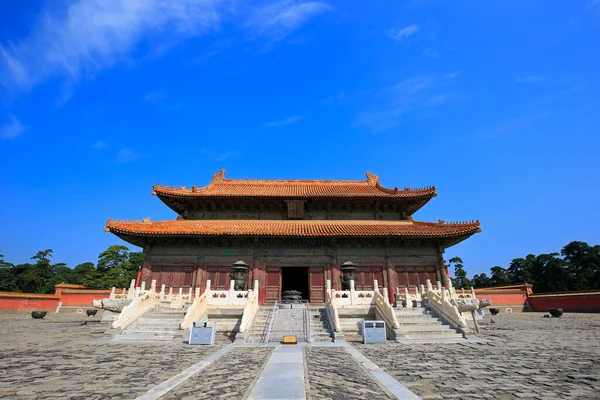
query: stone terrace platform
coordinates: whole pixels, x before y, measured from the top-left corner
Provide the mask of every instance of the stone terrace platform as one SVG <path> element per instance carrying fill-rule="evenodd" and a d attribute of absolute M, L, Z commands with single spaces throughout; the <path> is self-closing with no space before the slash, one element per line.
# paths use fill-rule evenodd
<path fill-rule="evenodd" d="M 356 362 L 356 354 L 363 355 L 422 398 L 497 399 L 535 398 L 542 399 L 600 399 L 600 314 L 565 314 L 561 319 L 543 318 L 541 312 L 493 316 L 494 324 L 487 316 L 482 323 L 482 335 L 490 342 L 451 344 L 392 344 L 367 346 L 357 343 L 342 347 L 331 346 L 281 347 L 299 355 L 292 357 L 305 369 L 290 375 L 290 380 L 298 374 L 300 383 L 304 378 L 305 395 L 307 399 L 401 398 L 371 375 L 368 362 Z M 162 397 L 167 398 L 259 398 L 261 388 L 269 388 L 269 378 L 278 365 L 271 365 L 278 348 L 255 346 L 227 346 L 231 343 L 222 337 L 215 346 L 190 346 L 182 343 L 153 345 L 145 344 L 107 344 L 103 335 L 108 326 L 97 322 L 99 318 L 88 318 L 82 315 L 49 313 L 44 320 L 32 320 L 29 314 L 0 314 L 0 399 L 49 399 L 53 398 L 119 399 L 146 396 L 170 378 L 185 376 L 185 380 Z M 223 354 L 200 372 L 193 369 L 204 359 L 219 355 Z M 239 380 L 235 386 L 227 379 L 233 374 L 238 374 Z M 278 360 L 284 361 L 293 355 L 281 353 Z"/>

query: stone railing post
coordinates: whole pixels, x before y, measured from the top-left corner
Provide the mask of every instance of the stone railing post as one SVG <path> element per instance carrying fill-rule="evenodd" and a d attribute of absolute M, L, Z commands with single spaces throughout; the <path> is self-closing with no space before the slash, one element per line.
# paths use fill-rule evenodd
<path fill-rule="evenodd" d="M 327 279 L 326 282 L 326 293 L 331 293 L 331 280 Z"/>
<path fill-rule="evenodd" d="M 427 286 L 426 284 L 427 288 L 428 293 L 429 292 L 433 290 L 433 287 L 431 282 L 428 278 L 426 282 Z"/>
<path fill-rule="evenodd" d="M 151 282 L 150 291 L 152 292 L 156 292 L 156 280 L 152 280 Z"/>
<path fill-rule="evenodd" d="M 354 305 L 356 302 L 357 304 L 357 299 L 355 299 L 355 282 L 352 278 L 352 280 L 350 280 L 350 295 L 351 305 Z"/>
<path fill-rule="evenodd" d="M 200 296 L 200 289 L 201 288 L 197 287 L 196 286 L 194 295 L 195 299 L 198 299 Z"/>
<path fill-rule="evenodd" d="M 254 280 L 253 291 L 256 295 L 258 293 L 259 287 L 259 281 L 257 278 L 256 280 Z"/>
<path fill-rule="evenodd" d="M 161 286 L 160 296 L 160 300 L 163 301 L 164 301 L 165 295 L 165 290 L 166 286 L 167 285 L 163 284 Z"/>
<path fill-rule="evenodd" d="M 473 299 L 476 299 L 476 295 L 475 290 L 472 286 L 471 291 L 471 295 Z"/>
<path fill-rule="evenodd" d="M 210 291 L 211 289 L 211 281 L 209 278 L 206 282 L 206 291 Z"/>
<path fill-rule="evenodd" d="M 408 287 L 405 287 L 405 300 L 406 308 L 412 308 L 412 301 L 411 301 L 409 292 Z"/>
<path fill-rule="evenodd" d="M 144 292 L 145 290 L 146 283 L 147 282 L 143 281 L 141 283 L 141 291 Z"/>
<path fill-rule="evenodd" d="M 374 291 L 377 292 L 379 291 L 378 282 L 376 279 L 374 279 L 373 284 Z"/>
<path fill-rule="evenodd" d="M 193 290 L 191 286 L 188 291 L 188 297 L 191 302 L 192 296 L 192 292 Z"/>
<path fill-rule="evenodd" d="M 132 279 L 130 285 L 129 289 L 127 293 L 127 299 L 133 299 L 135 295 L 135 279 Z"/>
<path fill-rule="evenodd" d="M 383 287 L 382 290 L 382 295 L 384 299 L 384 303 L 388 305 L 389 305 L 388 291 L 387 287 Z"/>
<path fill-rule="evenodd" d="M 111 299 L 115 299 L 115 295 L 116 289 L 115 287 L 112 287 L 111 292 L 109 298 Z"/>
<path fill-rule="evenodd" d="M 437 281 L 437 290 L 440 291 L 441 291 L 442 287 L 441 281 Z"/>
<path fill-rule="evenodd" d="M 235 282 L 234 280 L 230 280 L 229 292 L 228 293 L 227 300 L 227 304 L 231 305 L 234 298 L 235 289 L 234 291 L 235 284 Z"/>

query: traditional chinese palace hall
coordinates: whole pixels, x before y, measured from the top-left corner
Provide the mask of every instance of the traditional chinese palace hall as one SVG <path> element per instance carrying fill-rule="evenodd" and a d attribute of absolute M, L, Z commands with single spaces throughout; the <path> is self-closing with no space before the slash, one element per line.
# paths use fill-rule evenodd
<path fill-rule="evenodd" d="M 109 219 L 105 229 L 128 242 L 144 249 L 146 260 L 141 269 L 140 281 L 156 280 L 158 286 L 204 289 L 209 278 L 213 289 L 228 289 L 233 263 L 242 259 L 248 266 L 248 282 L 259 281 L 259 304 L 270 304 L 280 299 L 283 291 L 297 290 L 312 303 L 323 303 L 325 299 L 325 281 L 330 279 L 333 287 L 339 289 L 342 279 L 340 267 L 349 260 L 356 265 L 355 284 L 357 290 L 373 290 L 374 280 L 387 289 L 392 301 L 398 288 L 403 294 L 406 286 L 412 292 L 427 280 L 446 282 L 449 273 L 443 259 L 444 250 L 481 231 L 479 222 L 452 223 L 415 221 L 412 216 L 432 198 L 437 195 L 435 188 L 410 189 L 386 188 L 380 184 L 378 176 L 367 172 L 365 180 L 261 180 L 227 179 L 223 170 L 213 176 L 212 182 L 205 187 L 177 188 L 155 185 L 152 193 L 179 215 L 174 221 L 118 221 Z"/>

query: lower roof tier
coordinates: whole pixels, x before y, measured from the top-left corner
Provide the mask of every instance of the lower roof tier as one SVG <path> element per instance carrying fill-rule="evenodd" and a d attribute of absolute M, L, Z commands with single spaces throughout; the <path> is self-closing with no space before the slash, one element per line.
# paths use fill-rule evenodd
<path fill-rule="evenodd" d="M 139 238 L 148 237 L 221 237 L 226 236 L 255 237 L 280 237 L 333 238 L 337 237 L 366 238 L 390 238 L 394 237 L 409 238 L 454 238 L 452 242 L 456 243 L 476 233 L 481 232 L 479 221 L 457 223 L 433 222 L 420 222 L 411 220 L 393 221 L 361 220 L 175 220 L 151 222 L 147 220 L 141 221 L 112 221 L 109 218 L 105 230 L 123 238 L 128 241 L 133 236 Z"/>

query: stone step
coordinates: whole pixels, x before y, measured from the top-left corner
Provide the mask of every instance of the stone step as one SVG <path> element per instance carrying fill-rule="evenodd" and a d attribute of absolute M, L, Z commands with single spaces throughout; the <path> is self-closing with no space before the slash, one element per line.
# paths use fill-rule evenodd
<path fill-rule="evenodd" d="M 163 342 L 172 341 L 175 335 L 152 336 L 138 335 L 127 335 L 119 334 L 114 337 L 114 341 L 142 342 L 155 342 L 159 341 Z"/>
<path fill-rule="evenodd" d="M 159 331 L 151 330 L 125 330 L 120 333 L 120 335 L 129 336 L 127 337 L 135 336 L 154 337 L 171 336 L 175 336 L 180 332 L 177 330 Z"/>
<path fill-rule="evenodd" d="M 148 319 L 144 317 L 142 317 L 133 323 L 135 324 L 142 325 L 163 326 L 178 326 L 183 320 L 184 319 L 178 320 L 180 319 L 174 320 L 166 320 Z"/>
<path fill-rule="evenodd" d="M 405 334 L 406 338 L 410 340 L 441 339 L 451 338 L 464 340 L 461 334 L 457 334 L 457 333 L 453 331 L 443 333 L 441 332 L 432 333 L 434 332 L 414 334 L 416 333 Z"/>
<path fill-rule="evenodd" d="M 411 326 L 418 325 L 431 325 L 440 324 L 444 323 L 441 320 L 433 318 L 426 318 L 422 319 L 398 319 L 398 323 L 402 326 L 403 325 Z"/>
<path fill-rule="evenodd" d="M 401 326 L 400 329 L 404 332 L 440 332 L 451 331 L 455 332 L 447 325 L 435 325 L 431 326 Z"/>

